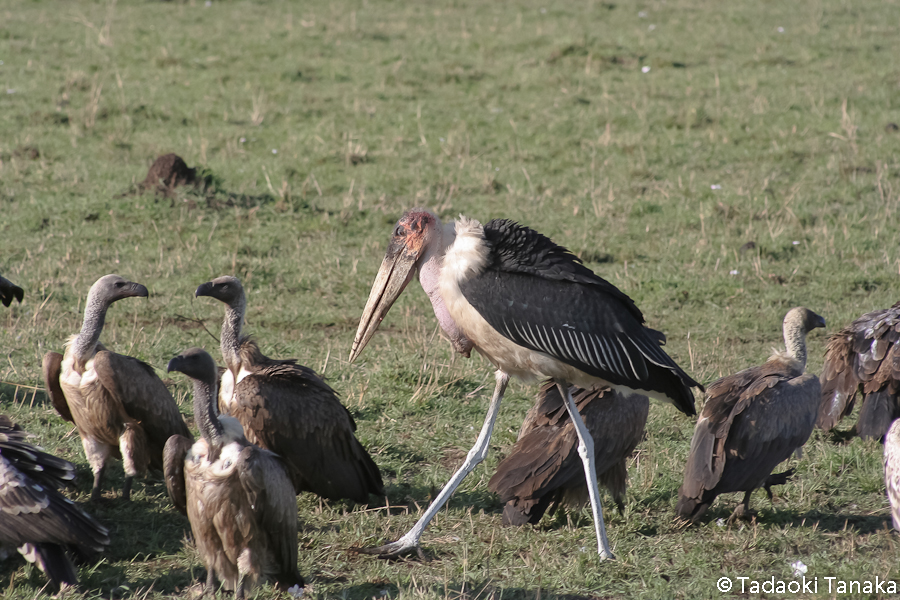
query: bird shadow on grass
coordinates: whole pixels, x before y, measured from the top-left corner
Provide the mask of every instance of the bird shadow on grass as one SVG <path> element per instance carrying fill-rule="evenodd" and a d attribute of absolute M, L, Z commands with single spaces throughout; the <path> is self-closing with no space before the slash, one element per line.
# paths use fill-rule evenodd
<path fill-rule="evenodd" d="M 450 600 L 476 600 L 501 597 L 508 600 L 532 600 L 543 599 L 566 600 L 600 600 L 601 596 L 597 595 L 559 594 L 550 589 L 542 588 L 529 589 L 512 587 L 505 588 L 497 585 L 490 580 L 470 582 L 452 581 L 436 585 L 417 585 L 414 581 L 412 589 L 402 589 L 395 584 L 384 580 L 347 587 L 339 592 L 340 597 L 350 600 L 364 600 L 381 597 L 395 598 L 402 596 L 404 591 L 409 592 L 416 596 L 441 597 Z M 323 581 L 320 577 L 316 581 Z"/>
<path fill-rule="evenodd" d="M 794 510 L 785 510 L 774 508 L 770 505 L 759 505 L 754 508 L 751 503 L 751 508 L 758 511 L 756 521 L 760 526 L 769 528 L 774 527 L 783 528 L 787 527 L 813 529 L 833 533 L 847 531 L 852 531 L 858 534 L 869 534 L 891 528 L 891 517 L 882 515 L 859 515 L 812 510 L 802 512 Z M 726 504 L 717 505 L 706 512 L 698 525 L 702 526 L 714 523 L 720 519 L 727 521 L 737 504 Z"/>

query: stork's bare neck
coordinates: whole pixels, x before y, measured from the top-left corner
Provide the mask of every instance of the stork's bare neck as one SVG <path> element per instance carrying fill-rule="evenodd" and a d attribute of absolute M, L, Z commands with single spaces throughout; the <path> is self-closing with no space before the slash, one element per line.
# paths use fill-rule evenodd
<path fill-rule="evenodd" d="M 442 329 L 448 337 L 456 351 L 468 357 L 474 345 L 465 335 L 450 314 L 440 292 L 440 278 L 444 254 L 455 238 L 455 223 L 444 225 L 437 221 L 434 241 L 422 256 L 418 265 L 420 283 L 430 300 L 436 317 Z"/>
<path fill-rule="evenodd" d="M 242 328 L 246 310 L 246 298 L 244 294 L 240 294 L 240 296 L 227 306 L 221 332 L 221 349 L 225 362 L 229 369 L 236 374 L 240 369 L 241 363 L 240 352 Z"/>

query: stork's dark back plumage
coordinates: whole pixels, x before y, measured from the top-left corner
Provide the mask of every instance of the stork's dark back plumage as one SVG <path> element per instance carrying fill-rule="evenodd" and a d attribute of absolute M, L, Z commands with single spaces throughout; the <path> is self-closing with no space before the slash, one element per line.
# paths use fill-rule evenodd
<path fill-rule="evenodd" d="M 655 393 L 672 401 L 679 410 L 689 415 L 695 414 L 692 387 L 704 388 L 677 365 L 660 347 L 660 334 L 644 326 L 643 315 L 631 299 L 617 288 L 585 267 L 575 255 L 537 232 L 507 220 L 494 220 L 484 226 L 485 241 L 490 247 L 491 259 L 481 277 L 470 278 L 460 283 L 460 288 L 466 299 L 496 331 L 523 347 L 545 353 L 564 363 L 611 384 Z M 560 290 L 560 283 L 565 283 L 566 289 Z"/>
<path fill-rule="evenodd" d="M 530 409 L 510 454 L 499 465 L 489 484 L 489 489 L 498 494 L 504 504 L 503 525 L 537 524 L 546 511 L 558 503 L 583 503 L 587 498 L 587 489 L 581 460 L 577 452 L 578 443 L 577 434 L 556 384 L 550 380 L 541 386 L 536 405 Z M 596 471 L 600 485 L 605 485 L 620 508 L 624 499 L 627 478 L 626 461 L 642 438 L 649 410 L 649 399 L 644 395 L 618 393 L 608 388 L 586 390 L 572 386 L 570 391 L 594 443 Z"/>
<path fill-rule="evenodd" d="M 821 378 L 822 394 L 817 426 L 827 432 L 853 410 L 857 393 L 862 392 L 863 400 L 855 430 L 861 437 L 881 439 L 894 419 L 900 417 L 900 301 L 889 309 L 874 311 L 863 315 L 830 337 L 827 343 L 825 361 Z"/>
<path fill-rule="evenodd" d="M 8 280 L 0 276 L 0 303 L 7 307 L 11 304 L 14 299 L 21 302 L 24 296 L 24 291 L 21 287 L 17 286 Z"/>
<path fill-rule="evenodd" d="M 108 530 L 56 490 L 72 483 L 76 468 L 69 462 L 47 453 L 26 441 L 26 434 L 5 416 L 0 415 L 0 544 L 31 545 L 27 554 L 32 556 L 47 574 L 54 592 L 63 584 L 76 585 L 77 575 L 68 553 L 73 552 L 86 559 L 101 551 L 109 544 Z"/>

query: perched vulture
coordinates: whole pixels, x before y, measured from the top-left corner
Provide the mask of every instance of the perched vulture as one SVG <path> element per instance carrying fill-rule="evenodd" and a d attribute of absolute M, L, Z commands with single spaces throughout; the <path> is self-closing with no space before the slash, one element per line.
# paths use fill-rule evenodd
<path fill-rule="evenodd" d="M 885 482 L 887 493 L 891 507 L 892 521 L 894 529 L 900 531 L 900 419 L 896 419 L 890 426 L 885 436 L 884 443 L 884 460 Z"/>
<path fill-rule="evenodd" d="M 256 586 L 272 579 L 278 588 L 297 595 L 305 583 L 297 570 L 297 510 L 294 490 L 281 459 L 273 453 L 252 444 L 244 437 L 240 424 L 232 418 L 218 416 L 215 406 L 218 372 L 212 357 L 201 348 L 193 348 L 170 360 L 167 371 L 180 371 L 193 380 L 194 413 L 202 438 L 192 445 L 187 437 L 174 436 L 166 446 L 166 480 L 174 505 L 186 508 L 197 549 L 208 571 L 206 593 L 214 594 L 219 581 L 239 599 Z"/>
<path fill-rule="evenodd" d="M 227 369 L 222 376 L 218 402 L 221 413 L 235 417 L 242 425 L 249 442 L 276 453 L 284 459 L 296 492 L 308 491 L 329 499 L 349 498 L 359 503 L 367 503 L 370 494 L 384 495 L 380 470 L 355 436 L 355 422 L 334 391 L 315 372 L 292 359 L 274 360 L 263 355 L 255 341 L 241 334 L 246 307 L 246 297 L 241 283 L 236 277 L 224 276 L 198 286 L 196 296 L 214 297 L 227 305 L 221 335 L 221 349 Z"/>
<path fill-rule="evenodd" d="M 589 498 L 581 460 L 577 453 L 578 437 L 556 385 L 552 380 L 544 383 L 538 395 L 538 403 L 529 410 L 512 451 L 498 466 L 488 485 L 490 490 L 499 494 L 504 503 L 503 524 L 516 526 L 528 523 L 537 524 L 547 509 L 557 504 L 585 505 Z M 595 461 L 598 483 L 606 487 L 621 510 L 625 494 L 627 477 L 626 461 L 642 438 L 649 410 L 649 399 L 644 395 L 622 393 L 606 388 L 587 390 L 573 386 L 569 390 L 594 442 Z"/>
<path fill-rule="evenodd" d="M 47 574 L 52 592 L 56 593 L 62 585 L 77 585 L 77 575 L 70 554 L 86 559 L 103 550 L 109 543 L 108 530 L 56 490 L 67 485 L 75 478 L 75 467 L 69 462 L 47 453 L 26 441 L 26 434 L 7 417 L 0 414 L 0 547 L 8 545 L 20 548 L 20 552 Z"/>
<path fill-rule="evenodd" d="M 75 423 L 94 476 L 91 498 L 93 502 L 100 498 L 102 479 L 110 456 L 123 459 L 125 475 L 123 498 L 129 500 L 133 476 L 145 473 L 148 467 L 161 471 L 163 447 L 170 436 L 177 434 L 190 437 L 190 431 L 184 422 L 170 393 L 151 367 L 140 360 L 108 351 L 99 341 L 107 310 L 112 303 L 123 298 L 149 296 L 146 286 L 128 281 L 117 275 L 107 275 L 97 280 L 88 293 L 82 330 L 67 342 L 64 356 L 54 352 L 47 353 L 42 360 L 45 384 L 52 402 L 62 417 Z"/>
<path fill-rule="evenodd" d="M 817 426 L 826 431 L 832 429 L 842 418 L 852 412 L 857 391 L 862 391 L 863 399 L 855 429 L 859 437 L 882 439 L 892 421 L 900 417 L 900 301 L 889 309 L 876 311 L 863 315 L 830 337 L 827 344 L 824 367 L 821 377 L 822 395 Z"/>
<path fill-rule="evenodd" d="M 24 294 L 23 289 L 17 286 L 8 280 L 0 276 L 0 302 L 8 308 L 14 299 L 21 302 Z"/>
<path fill-rule="evenodd" d="M 713 382 L 707 389 L 708 399 L 702 410 L 695 428 L 676 511 L 682 518 L 697 522 L 718 495 L 732 492 L 745 491 L 743 501 L 735 510 L 732 519 L 748 516 L 750 496 L 755 489 L 763 486 L 771 498 L 770 486 L 785 483 L 792 471 L 771 476 L 773 469 L 807 441 L 815 424 L 820 390 L 818 378 L 812 374 L 804 374 L 807 356 L 806 335 L 815 328 L 825 326 L 824 319 L 806 308 L 798 307 L 790 310 L 784 318 L 783 329 L 786 352 L 777 352 L 763 365 L 749 368 Z"/>

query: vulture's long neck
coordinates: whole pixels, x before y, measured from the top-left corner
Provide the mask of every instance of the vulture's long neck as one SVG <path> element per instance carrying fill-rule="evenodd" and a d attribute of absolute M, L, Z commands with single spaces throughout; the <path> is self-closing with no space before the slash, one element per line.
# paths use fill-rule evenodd
<path fill-rule="evenodd" d="M 222 446 L 224 438 L 222 425 L 215 407 L 216 385 L 214 381 L 211 382 L 193 379 L 194 391 L 193 404 L 195 417 L 200 431 L 216 454 Z"/>
<path fill-rule="evenodd" d="M 246 309 L 246 297 L 242 295 L 227 306 L 221 333 L 221 348 L 226 365 L 237 375 L 241 365 L 240 350 L 242 326 Z"/>
<path fill-rule="evenodd" d="M 783 328 L 783 332 L 787 354 L 798 362 L 800 367 L 801 373 L 805 368 L 807 359 L 806 336 L 807 333 L 802 324 L 796 319 L 786 319 Z"/>
<path fill-rule="evenodd" d="M 424 254 L 419 269 L 419 281 L 431 301 L 435 315 L 442 329 L 449 338 L 455 350 L 468 357 L 474 345 L 464 334 L 450 314 L 440 292 L 440 277 L 444 254 L 455 239 L 455 223 L 437 226 L 431 245 Z"/>
<path fill-rule="evenodd" d="M 83 364 L 94 355 L 105 321 L 105 316 L 109 306 L 109 302 L 90 292 L 87 299 L 82 328 L 73 343 L 73 351 L 77 359 Z"/>

